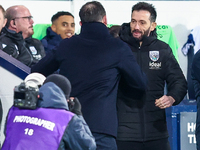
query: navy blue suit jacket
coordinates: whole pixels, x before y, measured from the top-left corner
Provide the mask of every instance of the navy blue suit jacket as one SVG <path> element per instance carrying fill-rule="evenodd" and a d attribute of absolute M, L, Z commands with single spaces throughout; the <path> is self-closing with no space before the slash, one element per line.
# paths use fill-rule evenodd
<path fill-rule="evenodd" d="M 111 36 L 106 26 L 102 23 L 93 22 L 95 23 L 84 23 L 81 28 L 81 33 L 68 39 L 64 39 L 60 44 L 57 50 L 48 55 L 32 68 L 31 72 L 40 72 L 46 76 L 52 73 L 58 69 L 60 69 L 60 74 L 64 75 L 70 80 L 72 87 L 71 96 L 79 97 L 78 98 L 82 106 L 82 112 L 84 117 L 92 132 L 107 134 L 116 137 L 117 133 L 117 114 L 116 105 L 118 85 L 120 78 L 123 77 L 127 84 L 127 91 L 131 91 L 131 88 L 141 92 L 145 91 L 146 87 L 146 77 L 141 70 L 131 50 L 126 43 Z M 129 92 L 130 96 L 136 94 Z"/>

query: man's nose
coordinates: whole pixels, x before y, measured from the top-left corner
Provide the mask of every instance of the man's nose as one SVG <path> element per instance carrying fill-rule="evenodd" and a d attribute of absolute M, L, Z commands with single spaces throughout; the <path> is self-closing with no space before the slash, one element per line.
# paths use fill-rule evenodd
<path fill-rule="evenodd" d="M 140 27 L 138 23 L 135 24 L 135 29 L 140 29 Z"/>
<path fill-rule="evenodd" d="M 31 17 L 30 23 L 33 24 L 34 22 L 32 18 Z"/>
<path fill-rule="evenodd" d="M 72 26 L 68 26 L 67 29 L 68 30 L 73 31 L 73 27 Z"/>

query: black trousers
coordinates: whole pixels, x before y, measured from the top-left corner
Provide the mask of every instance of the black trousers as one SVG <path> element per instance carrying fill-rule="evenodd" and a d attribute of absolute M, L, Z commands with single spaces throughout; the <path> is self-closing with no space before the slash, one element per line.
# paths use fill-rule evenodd
<path fill-rule="evenodd" d="M 118 150 L 171 150 L 170 145 L 168 139 L 169 138 L 165 138 L 163 139 L 155 140 L 143 142 L 131 141 L 121 141 L 117 140 L 117 142 Z"/>

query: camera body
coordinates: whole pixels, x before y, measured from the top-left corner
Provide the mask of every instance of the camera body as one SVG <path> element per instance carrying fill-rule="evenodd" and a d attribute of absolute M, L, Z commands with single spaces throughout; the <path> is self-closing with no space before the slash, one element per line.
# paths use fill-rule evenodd
<path fill-rule="evenodd" d="M 27 83 L 23 82 L 18 86 L 15 86 L 14 91 L 14 106 L 21 108 L 32 109 L 36 109 L 37 105 L 39 90 L 38 86 L 27 85 Z"/>

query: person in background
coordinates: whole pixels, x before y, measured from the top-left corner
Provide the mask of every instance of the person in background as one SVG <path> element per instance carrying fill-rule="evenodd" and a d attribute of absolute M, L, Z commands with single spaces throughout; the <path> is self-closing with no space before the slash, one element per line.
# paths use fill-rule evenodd
<path fill-rule="evenodd" d="M 2 6 L 1 4 L 0 7 L 0 33 L 2 29 L 5 25 L 7 21 L 7 19 L 5 17 L 5 10 Z"/>
<path fill-rule="evenodd" d="M 95 140 L 91 133 L 91 132 L 82 115 L 81 110 L 81 106 L 77 98 L 70 99 L 71 86 L 70 81 L 65 77 L 58 74 L 54 74 L 47 77 L 44 81 L 43 85 L 39 89 L 39 97 L 36 109 L 23 108 L 20 104 L 20 108 L 16 107 L 15 105 L 11 107 L 8 113 L 6 122 L 5 135 L 5 140 L 2 147 L 2 150 L 19 150 L 23 149 L 32 150 L 38 149 L 36 150 L 65 150 L 69 149 L 74 150 L 96 150 L 96 145 Z M 31 73 L 25 83 L 26 87 L 30 89 L 34 89 L 34 84 L 36 80 L 32 80 Z M 34 78 L 38 80 L 42 74 L 34 73 Z M 73 108 L 71 108 L 71 112 L 69 111 L 69 107 L 71 103 L 66 102 L 69 101 L 73 101 Z M 37 98 L 37 94 L 31 96 L 36 98 Z M 32 94 L 31 92 L 28 94 Z"/>
<path fill-rule="evenodd" d="M 51 27 L 48 27 L 46 32 L 47 34 L 41 41 L 45 49 L 46 54 L 53 49 L 57 47 L 62 40 L 62 39 L 69 38 L 73 36 L 75 32 L 75 28 L 74 17 L 71 13 L 63 11 L 60 11 L 58 12 L 52 16 L 51 20 L 52 24 Z"/>
<path fill-rule="evenodd" d="M 30 11 L 25 6 L 21 5 L 16 5 L 8 8 L 6 11 L 5 17 L 7 18 L 7 22 L 5 26 L 2 30 L 2 33 L 0 37 L 0 49 L 15 58 L 29 67 L 35 64 L 41 59 L 45 56 L 45 51 L 43 46 L 41 42 L 38 40 L 31 37 L 33 34 L 33 24 L 34 22 L 31 15 Z"/>
<path fill-rule="evenodd" d="M 1 31 L 2 29 L 5 25 L 7 21 L 7 19 L 5 17 L 5 10 L 1 4 L 0 7 L 0 33 L 1 35 Z M 1 99 L 0 100 L 0 127 L 1 125 L 3 115 L 3 111 Z"/>
<path fill-rule="evenodd" d="M 0 33 L 2 29 L 5 25 L 7 21 L 7 19 L 5 17 L 5 10 L 1 4 L 0 7 Z M 2 104 L 0 99 L 0 126 L 1 124 L 3 113 Z"/>
<path fill-rule="evenodd" d="M 109 32 L 107 25 L 106 11 L 100 2 L 95 1 L 91 1 L 82 6 L 79 12 L 81 28 L 81 34 L 72 36 L 71 38 L 62 40 L 57 50 L 50 53 L 37 64 L 31 68 L 31 72 L 39 72 L 46 76 L 51 74 L 59 68 L 60 72 L 59 73 L 67 77 L 70 81 L 72 85 L 72 91 L 71 95 L 78 98 L 82 106 L 82 111 L 84 118 L 89 126 L 95 139 L 97 146 L 97 150 L 117 150 L 116 140 L 117 132 L 117 116 L 116 103 L 119 79 L 120 80 L 122 76 L 127 86 L 127 91 L 136 90 L 140 93 L 143 93 L 146 89 L 146 76 L 141 70 L 135 59 L 135 58 L 127 44 L 116 38 L 112 37 Z M 130 92 L 130 97 L 135 94 Z"/>
<path fill-rule="evenodd" d="M 137 92 L 131 91 L 136 94 L 134 98 L 129 98 L 126 93 L 126 91 L 123 91 L 124 87 L 124 82 L 120 82 L 117 107 L 118 111 L 118 118 L 119 120 L 117 140 L 118 150 L 170 150 L 170 147 L 168 139 L 168 134 L 165 110 L 166 108 L 177 105 L 182 101 L 187 92 L 187 83 L 182 71 L 169 46 L 169 45 L 157 39 L 155 32 L 157 14 L 153 5 L 145 2 L 139 2 L 132 7 L 131 23 L 124 23 L 120 32 L 120 38 L 129 45 L 137 59 L 137 61 L 141 68 L 147 76 L 148 80 L 148 87 L 146 92 L 142 98 L 137 96 Z M 164 93 L 165 83 L 167 83 L 167 94 Z"/>
<path fill-rule="evenodd" d="M 197 103 L 197 108 L 196 125 L 196 129 L 195 133 L 196 137 L 197 150 L 200 150 L 200 50 L 198 51 L 197 51 L 193 58 L 193 59 L 191 67 L 191 77 L 193 82 L 195 94 L 196 99 Z"/>
<path fill-rule="evenodd" d="M 121 26 L 119 25 L 113 25 L 113 26 L 109 28 L 109 31 L 112 36 L 116 38 L 119 38 L 119 32 L 121 28 Z"/>

